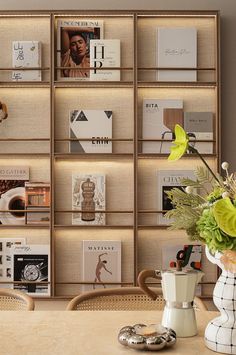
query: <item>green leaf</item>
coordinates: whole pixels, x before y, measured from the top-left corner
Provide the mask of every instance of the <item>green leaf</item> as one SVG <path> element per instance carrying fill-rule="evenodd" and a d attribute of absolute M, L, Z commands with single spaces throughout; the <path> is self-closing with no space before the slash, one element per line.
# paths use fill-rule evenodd
<path fill-rule="evenodd" d="M 189 138 L 185 131 L 180 125 L 176 124 L 175 127 L 175 135 L 176 139 L 173 142 L 173 146 L 171 146 L 171 152 L 168 158 L 168 161 L 176 161 L 180 159 L 185 153 L 188 147 Z"/>
<path fill-rule="evenodd" d="M 217 201 L 213 206 L 213 214 L 220 229 L 227 234 L 232 237 L 236 237 L 236 209 L 229 198 L 225 198 Z"/>

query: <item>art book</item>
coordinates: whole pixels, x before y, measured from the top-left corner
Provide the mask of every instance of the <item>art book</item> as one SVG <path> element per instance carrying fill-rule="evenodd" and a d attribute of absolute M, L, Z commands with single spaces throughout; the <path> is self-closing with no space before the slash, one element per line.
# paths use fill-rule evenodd
<path fill-rule="evenodd" d="M 112 153 L 112 142 L 107 139 L 112 139 L 112 111 L 108 110 L 72 110 L 69 117 L 70 121 L 69 127 L 70 131 L 70 138 L 81 139 L 79 138 L 84 138 L 91 139 L 87 141 L 81 140 L 70 141 L 70 152 L 75 153 Z"/>
<path fill-rule="evenodd" d="M 50 282 L 50 249 L 49 245 L 23 245 L 21 246 L 15 246 L 12 250 L 13 272 L 13 281 L 24 281 L 27 283 L 14 283 L 14 289 L 26 292 L 32 296 L 50 296 L 50 285 L 47 283 Z"/>
<path fill-rule="evenodd" d="M 195 180 L 194 170 L 159 170 L 157 173 L 157 187 L 158 195 L 157 200 L 158 210 L 163 211 L 167 211 L 162 213 L 158 213 L 157 223 L 161 225 L 166 225 L 170 224 L 171 220 L 165 217 L 165 213 L 173 208 L 172 204 L 170 200 L 167 195 L 167 192 L 174 188 L 184 189 L 186 187 L 182 184 L 181 180 L 187 178 Z"/>
<path fill-rule="evenodd" d="M 101 289 L 111 287 L 117 287 L 114 285 L 108 285 L 105 283 L 121 282 L 121 241 L 107 240 L 83 240 L 82 251 L 83 269 L 83 281 L 94 283 L 91 285 L 84 285 L 83 290 L 86 291 L 93 289 Z"/>
<path fill-rule="evenodd" d="M 100 68 L 104 67 L 109 68 L 120 68 L 120 40 L 116 39 L 105 39 L 103 40 L 90 40 L 90 67 L 94 67 L 96 69 L 90 70 L 90 80 L 97 81 L 120 81 L 120 70 L 97 70 L 96 68 L 100 69 Z"/>
<path fill-rule="evenodd" d="M 23 166 L 2 166 L 0 169 L 0 224 L 13 224 L 18 225 L 25 224 L 25 213 L 21 211 L 25 209 L 25 182 L 29 180 L 29 167 Z M 13 212 L 1 212 L 1 210 L 13 210 Z"/>
<path fill-rule="evenodd" d="M 197 29 L 193 27 L 183 27 L 185 28 L 177 27 L 157 27 L 157 67 L 162 68 L 197 68 Z M 157 70 L 157 81 L 197 81 L 197 70 Z"/>
<path fill-rule="evenodd" d="M 77 225 L 105 225 L 105 213 L 101 212 L 105 210 L 105 175 L 91 174 L 82 175 L 78 174 L 72 174 L 72 209 L 80 212 L 72 214 L 72 224 Z"/>
<path fill-rule="evenodd" d="M 204 154 L 213 154 L 213 113 L 211 112 L 184 112 L 184 129 L 188 134 L 190 138 L 191 144 L 197 149 L 199 153 Z M 197 142 L 197 140 L 206 140 L 206 142 Z M 212 141 L 207 143 L 207 140 Z"/>
<path fill-rule="evenodd" d="M 15 246 L 25 245 L 25 238 L 12 238 L 8 237 L 10 238 L 0 238 L 0 281 L 3 282 L 9 281 L 13 281 L 12 258 L 12 248 Z M 0 287 L 7 288 L 13 288 L 13 284 L 1 284 L 0 282 Z"/>
<path fill-rule="evenodd" d="M 95 19 L 81 19 L 77 20 L 57 20 L 57 67 L 66 67 L 63 70 L 57 69 L 57 80 L 90 80 L 90 40 L 95 39 L 103 39 L 103 21 Z"/>
<path fill-rule="evenodd" d="M 143 139 L 159 139 L 162 141 L 156 142 L 143 142 L 142 151 L 144 153 L 170 153 L 171 142 L 166 140 L 170 140 L 174 138 L 173 133 L 173 129 L 174 123 L 171 125 L 168 124 L 168 120 L 164 121 L 164 109 L 183 109 L 183 99 L 156 99 L 143 99 L 143 112 L 142 129 L 142 133 Z M 182 123 L 178 120 L 175 122 L 180 124 Z"/>
<path fill-rule="evenodd" d="M 41 68 L 41 42 L 37 41 L 12 41 L 12 66 L 15 68 Z M 18 70 L 12 72 L 12 81 L 41 81 L 42 79 L 41 70 Z"/>
<path fill-rule="evenodd" d="M 49 212 L 50 204 L 50 183 L 36 182 L 25 182 L 25 193 L 26 199 L 25 203 L 26 209 L 30 211 L 26 213 L 26 224 L 30 225 L 31 224 L 49 224 L 50 216 L 50 210 Z M 39 209 L 43 211 L 37 212 L 33 211 Z"/>
<path fill-rule="evenodd" d="M 201 271 L 202 267 L 202 246 L 198 244 L 177 244 L 169 245 L 166 244 L 162 246 L 162 269 L 167 270 L 172 268 L 176 268 L 176 260 L 182 260 L 182 266 L 184 269 L 195 270 Z M 197 284 L 196 287 L 196 295 L 201 295 L 201 285 Z"/>

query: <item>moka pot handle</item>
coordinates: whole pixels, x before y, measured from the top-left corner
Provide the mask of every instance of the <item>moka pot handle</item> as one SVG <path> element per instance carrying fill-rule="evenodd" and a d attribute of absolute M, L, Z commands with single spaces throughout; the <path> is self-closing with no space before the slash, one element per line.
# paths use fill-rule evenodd
<path fill-rule="evenodd" d="M 157 294 L 146 285 L 146 279 L 149 278 L 161 279 L 161 272 L 158 270 L 144 270 L 140 272 L 138 276 L 138 284 L 139 286 L 148 296 L 154 300 L 156 300 L 158 296 Z"/>

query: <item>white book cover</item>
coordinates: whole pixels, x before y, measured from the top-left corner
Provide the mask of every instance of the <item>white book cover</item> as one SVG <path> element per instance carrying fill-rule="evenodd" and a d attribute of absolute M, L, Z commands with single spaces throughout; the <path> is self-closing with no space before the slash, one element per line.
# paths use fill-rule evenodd
<path fill-rule="evenodd" d="M 95 19 L 80 19 L 76 20 L 57 20 L 57 66 L 66 68 L 62 70 L 57 69 L 57 80 L 90 80 L 90 40 L 95 39 L 103 39 L 103 21 Z"/>
<path fill-rule="evenodd" d="M 196 270 L 200 271 L 202 268 L 202 246 L 198 244 L 175 244 L 171 245 L 167 244 L 162 246 L 162 270 L 166 270 L 176 268 L 176 260 L 182 260 L 182 266 L 184 270 Z M 199 296 L 201 295 L 201 285 L 197 284 L 196 287 L 195 294 Z"/>
<path fill-rule="evenodd" d="M 70 132 L 70 138 L 77 138 L 75 139 L 83 138 L 92 139 L 89 141 L 70 141 L 69 145 L 70 147 L 70 152 L 75 153 L 112 153 L 112 142 L 107 140 L 112 138 L 112 111 L 108 110 L 71 110 L 69 117 L 70 122 L 69 126 Z"/>
<path fill-rule="evenodd" d="M 0 224 L 9 224 L 20 225 L 25 224 L 25 213 L 20 211 L 25 210 L 25 182 L 29 180 L 29 167 L 25 166 L 1 166 L 0 170 L 0 220 Z M 1 212 L 1 211 L 12 210 L 15 212 Z M 19 212 L 16 211 L 19 210 Z"/>
<path fill-rule="evenodd" d="M 25 243 L 25 238 L 14 238 L 8 237 L 10 238 L 0 238 L 0 282 L 13 281 L 12 257 L 12 248 L 15 246 L 24 245 Z M 13 284 L 7 284 L 3 283 L 5 284 L 0 284 L 0 287 L 7 288 L 13 288 Z"/>
<path fill-rule="evenodd" d="M 83 281 L 95 283 L 92 285 L 84 285 L 83 290 L 86 291 L 94 289 L 99 289 L 103 288 L 116 287 L 116 285 L 106 285 L 106 283 L 113 282 L 121 282 L 121 241 L 107 240 L 83 240 L 82 254 L 83 266 L 82 268 L 83 272 Z M 121 285 L 117 285 L 118 288 Z"/>
<path fill-rule="evenodd" d="M 158 170 L 157 173 L 157 188 L 158 194 L 157 199 L 158 211 L 168 211 L 173 209 L 172 203 L 168 197 L 167 194 L 171 189 L 176 188 L 184 189 L 186 187 L 182 185 L 181 180 L 187 178 L 191 179 L 195 179 L 194 170 Z M 166 225 L 170 224 L 171 220 L 165 217 L 165 212 L 161 213 L 158 213 L 157 223 L 161 225 Z"/>
<path fill-rule="evenodd" d="M 50 282 L 50 245 L 23 245 L 21 246 L 14 246 L 12 250 L 12 267 L 14 271 L 13 276 L 13 281 L 19 281 L 34 282 L 26 284 L 18 283 L 20 284 L 15 283 L 13 288 L 21 291 L 26 292 L 31 296 L 35 296 L 39 297 L 44 296 L 50 296 L 50 285 L 46 282 Z M 44 281 L 46 284 L 43 284 Z"/>
<path fill-rule="evenodd" d="M 72 174 L 72 210 L 79 210 L 80 212 L 72 214 L 72 224 L 77 225 L 105 225 L 105 213 L 101 212 L 105 210 L 106 203 L 105 202 L 105 175 L 93 174 Z"/>
<path fill-rule="evenodd" d="M 197 140 L 206 140 L 213 141 L 213 130 L 214 130 L 213 126 L 214 122 L 213 121 L 213 116 L 214 118 L 213 112 L 184 112 L 184 129 L 188 134 L 190 138 L 191 144 L 197 149 L 199 153 L 204 154 L 213 154 L 213 142 L 197 142 Z"/>
<path fill-rule="evenodd" d="M 166 108 L 172 108 L 183 109 L 183 100 L 179 99 L 152 99 L 143 99 L 143 110 L 142 131 L 143 139 L 161 139 L 161 142 L 143 142 L 142 153 L 170 153 L 171 142 L 164 142 L 167 140 L 173 139 L 173 134 L 169 128 L 164 124 L 163 117 L 163 110 Z"/>
<path fill-rule="evenodd" d="M 90 67 L 100 68 L 104 67 L 113 68 L 120 68 L 120 40 L 116 39 L 106 39 L 102 40 L 90 40 Z M 94 69 L 90 71 L 90 80 L 99 81 L 120 81 L 120 70 L 98 70 Z"/>
<path fill-rule="evenodd" d="M 177 28 L 169 27 L 157 27 L 157 67 L 162 68 L 193 68 L 197 67 L 197 29 L 193 27 L 186 28 L 176 27 Z M 157 81 L 197 81 L 197 70 L 157 70 Z"/>
<path fill-rule="evenodd" d="M 41 67 L 41 42 L 37 41 L 12 41 L 12 66 L 15 68 L 28 68 L 32 67 L 34 68 Z M 22 71 L 18 70 L 12 72 L 12 81 L 41 81 L 42 79 L 41 70 L 26 70 Z"/>

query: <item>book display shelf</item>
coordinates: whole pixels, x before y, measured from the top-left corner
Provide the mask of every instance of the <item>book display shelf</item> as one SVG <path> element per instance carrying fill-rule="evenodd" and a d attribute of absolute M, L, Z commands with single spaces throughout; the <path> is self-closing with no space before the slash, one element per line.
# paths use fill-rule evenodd
<path fill-rule="evenodd" d="M 211 112 L 213 119 L 212 138 L 196 138 L 196 143 L 210 144 L 210 153 L 203 153 L 214 172 L 218 170 L 220 147 L 219 129 L 220 125 L 219 44 L 219 15 L 217 11 L 84 11 L 0 12 L 0 38 L 4 54 L 0 58 L 0 101 L 6 103 L 9 117 L 1 123 L 0 138 L 0 166 L 29 166 L 29 182 L 50 183 L 50 207 L 39 205 L 34 199 L 34 212 L 50 212 L 50 221 L 46 223 L 36 222 L 29 224 L 0 224 L 1 238 L 25 238 L 27 245 L 50 245 L 49 277 L 45 283 L 50 289 L 50 298 L 71 297 L 83 291 L 88 284 L 93 288 L 96 279 L 83 280 L 83 240 L 121 241 L 121 281 L 107 282 L 116 286 L 135 286 L 139 270 L 150 268 L 161 268 L 161 251 L 166 245 L 190 243 L 183 231 L 170 231 L 159 217 L 163 215 L 159 202 L 158 171 L 189 171 L 201 163 L 195 155 L 187 155 L 176 163 L 168 163 L 166 150 L 152 149 L 150 144 L 163 144 L 163 138 L 144 134 L 145 109 L 144 100 L 160 100 L 170 100 L 166 108 L 181 108 L 185 112 Z M 63 27 L 75 25 L 84 27 L 99 28 L 101 40 L 120 40 L 109 51 L 115 50 L 115 60 L 120 56 L 120 64 L 111 69 L 113 63 L 105 60 L 99 79 L 90 75 L 97 65 L 91 62 L 86 79 L 84 75 L 86 69 L 81 69 L 81 77 L 66 76 L 65 72 L 72 72 L 70 64 L 61 65 Z M 180 69 L 169 65 L 158 67 L 160 48 L 158 43 L 157 28 L 194 28 L 196 32 L 195 65 L 188 63 L 180 68 L 183 78 L 192 71 L 196 79 L 177 80 Z M 12 63 L 13 41 L 32 41 L 41 43 L 39 67 L 17 68 Z M 84 143 L 94 142 L 98 145 L 97 137 L 101 137 L 102 133 L 93 132 L 93 126 L 100 126 L 94 121 L 99 113 L 104 121 L 112 118 L 112 125 L 104 123 L 104 134 L 107 146 L 104 150 L 87 150 Z M 202 297 L 211 294 L 212 284 L 216 279 L 216 269 L 202 256 L 203 272 L 206 267 L 208 271 L 202 286 Z M 74 117 L 80 117 L 82 111 L 85 118 L 78 122 L 78 131 L 82 121 L 90 122 L 90 135 L 87 130 L 78 138 L 75 132 Z M 13 72 L 27 74 L 30 70 L 41 74 L 39 81 L 13 79 Z M 82 193 L 74 190 L 77 182 L 82 181 Z M 166 134 L 164 145 L 168 146 L 173 136 Z M 85 207 L 78 202 L 82 195 L 88 203 Z M 159 74 L 165 72 L 167 80 L 159 79 Z M 96 206 L 91 214 L 91 198 Z M 14 210 L 7 205 L 4 213 Z M 29 213 L 30 205 L 23 213 Z M 85 223 L 77 222 L 84 217 Z M 74 203 L 78 206 L 75 214 Z M 92 213 L 95 221 L 91 223 Z M 93 179 L 96 175 L 96 187 Z M 187 53 L 188 49 L 180 49 Z M 116 48 L 120 44 L 120 51 Z"/>

